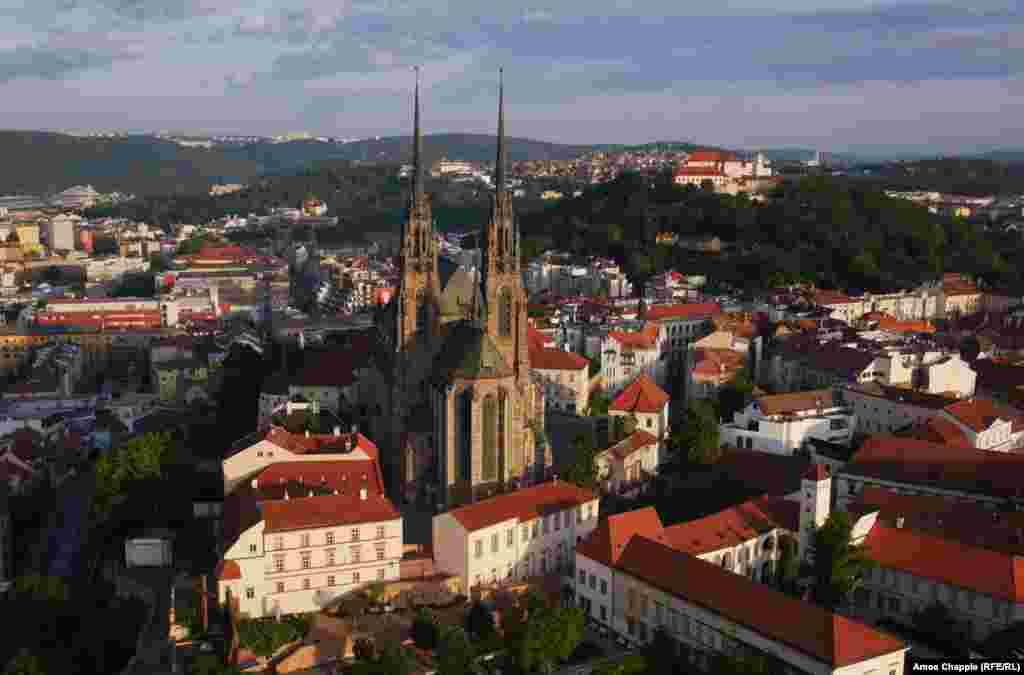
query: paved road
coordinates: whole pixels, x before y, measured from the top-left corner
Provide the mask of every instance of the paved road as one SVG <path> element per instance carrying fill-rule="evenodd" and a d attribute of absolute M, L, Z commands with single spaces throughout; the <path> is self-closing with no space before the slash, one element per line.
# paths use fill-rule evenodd
<path fill-rule="evenodd" d="M 94 492 L 94 480 L 91 472 L 84 472 L 64 485 L 59 491 L 60 495 L 58 506 L 48 528 L 46 550 L 48 575 L 72 579 L 77 573 L 83 541 L 88 525 L 88 518 L 92 507 Z"/>

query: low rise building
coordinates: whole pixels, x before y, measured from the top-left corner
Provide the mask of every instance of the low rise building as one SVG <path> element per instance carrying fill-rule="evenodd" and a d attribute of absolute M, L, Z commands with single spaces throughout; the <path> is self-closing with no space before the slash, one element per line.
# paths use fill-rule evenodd
<path fill-rule="evenodd" d="M 636 429 L 652 434 L 661 442 L 669 435 L 669 407 L 670 397 L 654 380 L 645 373 L 639 376 L 614 399 L 609 407 L 609 416 L 636 417 Z"/>
<path fill-rule="evenodd" d="M 602 343 L 601 366 L 602 380 L 607 391 L 614 396 L 643 373 L 657 381 L 663 381 L 663 363 L 660 358 L 662 342 L 657 324 L 648 323 L 639 331 L 623 331 L 613 330 L 608 332 Z"/>
<path fill-rule="evenodd" d="M 601 487 L 605 492 L 617 494 L 634 494 L 642 491 L 647 480 L 656 474 L 659 462 L 659 438 L 645 431 L 638 430 L 596 455 L 597 472 Z"/>
<path fill-rule="evenodd" d="M 599 500 L 597 494 L 563 481 L 554 480 L 490 498 L 437 515 L 433 518 L 432 537 L 435 566 L 438 571 L 455 576 L 462 593 L 472 588 L 522 580 L 571 570 L 575 546 L 592 532 L 598 521 Z"/>
<path fill-rule="evenodd" d="M 857 418 L 832 389 L 819 390 L 758 397 L 742 411 L 735 413 L 733 420 L 720 425 L 720 445 L 752 449 L 781 454 L 791 454 L 804 446 L 811 437 L 835 443 L 847 444 L 851 441 Z"/>
<path fill-rule="evenodd" d="M 588 359 L 568 351 L 531 346 L 530 355 L 531 370 L 542 380 L 545 391 L 545 402 L 548 409 L 575 414 L 584 414 L 589 406 L 590 383 Z"/>

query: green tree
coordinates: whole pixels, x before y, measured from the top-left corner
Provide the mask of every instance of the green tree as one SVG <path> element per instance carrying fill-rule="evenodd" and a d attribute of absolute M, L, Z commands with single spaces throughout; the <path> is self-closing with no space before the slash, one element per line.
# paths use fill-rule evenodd
<path fill-rule="evenodd" d="M 853 545 L 851 541 L 852 523 L 848 514 L 842 511 L 833 511 L 823 526 L 815 531 L 812 538 L 810 555 L 811 561 L 811 569 L 814 579 L 814 596 L 819 603 L 834 608 L 845 601 L 861 584 L 865 574 L 875 564 L 866 556 L 862 547 Z"/>
<path fill-rule="evenodd" d="M 28 649 L 22 649 L 16 656 L 9 661 L 3 671 L 3 675 L 49 675 L 51 671 L 45 659 Z"/>
<path fill-rule="evenodd" d="M 437 651 L 437 675 L 468 675 L 473 672 L 476 657 L 474 648 L 466 631 L 461 626 L 452 626 L 442 636 Z"/>
<path fill-rule="evenodd" d="M 753 389 L 753 383 L 748 369 L 745 368 L 739 372 L 734 380 L 719 389 L 718 394 L 718 416 L 728 421 L 732 421 L 734 413 L 741 411 L 749 402 Z"/>
<path fill-rule="evenodd" d="M 468 610 L 465 617 L 465 628 L 468 634 L 477 642 L 489 640 L 494 636 L 496 629 L 493 615 L 489 609 L 480 602 L 474 602 Z"/>
<path fill-rule="evenodd" d="M 596 462 L 596 451 L 592 438 L 588 435 L 578 435 L 573 444 L 573 462 L 566 469 L 562 477 L 565 481 L 587 489 L 596 489 L 598 476 L 598 468 Z"/>
<path fill-rule="evenodd" d="M 197 657 L 192 668 L 191 672 L 197 675 L 239 675 L 242 671 L 235 666 L 227 664 L 219 657 L 213 654 L 204 654 Z"/>
<path fill-rule="evenodd" d="M 771 671 L 767 658 L 762 655 L 750 654 L 728 654 L 724 652 L 715 652 L 710 672 L 725 675 L 770 675 Z"/>
<path fill-rule="evenodd" d="M 776 582 L 779 588 L 787 592 L 792 592 L 800 569 L 799 546 L 793 537 L 786 535 L 779 535 L 777 542 L 779 549 L 779 558 L 776 570 Z"/>
<path fill-rule="evenodd" d="M 559 663 L 569 658 L 583 639 L 585 624 L 585 619 L 582 609 L 575 607 L 551 607 L 540 598 L 534 598 L 526 603 L 525 611 L 508 613 L 509 621 L 505 626 L 505 640 L 509 656 L 521 673 L 539 670 L 549 672 Z"/>
<path fill-rule="evenodd" d="M 421 608 L 417 612 L 413 620 L 411 629 L 413 641 L 418 648 L 426 650 L 432 650 L 437 646 L 440 637 L 440 633 L 437 621 L 433 614 L 425 608 Z"/>
<path fill-rule="evenodd" d="M 590 396 L 588 411 L 588 416 L 607 416 L 611 402 L 609 398 L 602 393 L 596 392 Z"/>
<path fill-rule="evenodd" d="M 411 675 L 414 669 L 414 663 L 406 649 L 395 642 L 388 642 L 382 649 L 378 658 L 376 672 L 380 675 Z"/>
<path fill-rule="evenodd" d="M 95 501 L 97 512 L 104 516 L 109 515 L 114 506 L 122 502 L 128 491 L 134 484 L 158 480 L 163 477 L 165 468 L 175 458 L 176 446 L 169 433 L 150 433 L 131 440 L 119 447 L 101 456 L 96 462 L 95 473 L 96 488 Z"/>
<path fill-rule="evenodd" d="M 719 424 L 717 414 L 713 406 L 708 401 L 694 400 L 687 407 L 681 427 L 672 434 L 668 444 L 670 452 L 669 464 L 680 467 L 714 463 L 720 455 Z"/>

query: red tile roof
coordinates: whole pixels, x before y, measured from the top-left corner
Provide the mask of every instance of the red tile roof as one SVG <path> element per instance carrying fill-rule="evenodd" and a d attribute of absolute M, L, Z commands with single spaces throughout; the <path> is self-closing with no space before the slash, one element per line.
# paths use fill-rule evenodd
<path fill-rule="evenodd" d="M 1013 431 L 1024 429 L 1024 417 L 1021 413 L 1006 406 L 1002 406 L 989 399 L 973 398 L 959 401 L 946 407 L 943 411 L 965 426 L 976 432 L 980 432 L 990 428 L 997 418 L 1013 422 Z"/>
<path fill-rule="evenodd" d="M 620 395 L 613 401 L 609 409 L 613 411 L 654 414 L 663 412 L 665 406 L 669 401 L 669 397 L 645 372 L 624 389 Z"/>
<path fill-rule="evenodd" d="M 808 468 L 809 462 L 800 456 L 789 456 L 749 449 L 726 448 L 713 469 L 733 480 L 756 489 L 762 493 L 773 496 L 784 496 L 800 491 L 802 483 L 802 477 Z"/>
<path fill-rule="evenodd" d="M 644 318 L 650 321 L 657 321 L 669 319 L 699 320 L 712 318 L 722 313 L 721 307 L 716 303 L 687 303 L 683 304 L 659 305 L 648 307 Z"/>
<path fill-rule="evenodd" d="M 552 512 L 565 510 L 597 499 L 597 494 L 567 482 L 555 480 L 493 497 L 448 511 L 469 533 L 511 519 L 526 521 Z"/>
<path fill-rule="evenodd" d="M 708 167 L 682 166 L 677 169 L 674 175 L 677 176 L 724 176 L 725 174 L 722 170 L 716 167 Z"/>
<path fill-rule="evenodd" d="M 636 331 L 609 331 L 608 337 L 616 340 L 624 347 L 644 350 L 656 348 L 658 330 L 656 325 L 652 324 L 646 324 L 643 329 Z"/>
<path fill-rule="evenodd" d="M 237 562 L 233 560 L 223 560 L 217 565 L 216 572 L 216 579 L 225 581 L 241 579 L 241 573 L 240 568 Z"/>
<path fill-rule="evenodd" d="M 896 528 L 876 523 L 864 542 L 867 554 L 882 567 L 901 570 L 917 576 L 969 589 L 995 597 L 1016 602 L 1024 602 L 1024 559 L 1010 554 L 978 548 L 956 541 L 921 533 L 905 528 Z"/>
<path fill-rule="evenodd" d="M 777 498 L 771 501 L 781 503 L 770 508 L 767 500 L 763 498 L 745 502 L 706 517 L 670 526 L 664 530 L 664 541 L 674 549 L 694 555 L 699 555 L 737 546 L 779 528 L 795 531 L 791 528 L 793 517 L 797 519 L 797 532 L 799 528 L 799 503 L 791 500 L 787 503 L 792 506 L 779 506 L 785 501 Z M 779 522 L 780 515 L 786 522 Z"/>
<path fill-rule="evenodd" d="M 590 559 L 608 566 L 612 566 L 617 563 L 629 540 L 635 535 L 656 538 L 663 535 L 663 526 L 656 510 L 652 506 L 602 518 L 595 529 L 575 548 L 578 553 Z"/>
<path fill-rule="evenodd" d="M 621 441 L 610 447 L 606 451 L 614 455 L 621 460 L 628 458 L 629 456 L 642 449 L 658 445 L 658 439 L 648 432 L 641 430 L 637 430 L 629 436 Z"/>
<path fill-rule="evenodd" d="M 842 470 L 844 474 L 903 483 L 927 485 L 995 497 L 1014 498 L 1024 496 L 1024 454 L 985 451 L 969 447 L 952 446 L 915 439 L 881 435 L 870 437 Z"/>
<path fill-rule="evenodd" d="M 891 635 L 783 594 L 768 587 L 672 548 L 665 544 L 643 536 L 635 536 L 628 542 L 616 568 L 676 596 L 835 668 L 851 665 L 876 657 L 898 652 L 907 648 L 904 643 Z"/>
<path fill-rule="evenodd" d="M 914 428 L 910 432 L 911 436 L 922 440 L 950 445 L 965 447 L 972 445 L 962 429 L 953 422 L 941 417 L 933 417 L 925 422 L 923 426 Z"/>
<path fill-rule="evenodd" d="M 537 349 L 530 347 L 530 364 L 532 368 L 543 370 L 580 370 L 589 367 L 589 360 L 577 354 L 559 349 Z"/>
<path fill-rule="evenodd" d="M 756 399 L 756 403 L 762 414 L 769 416 L 776 415 L 791 415 L 802 412 L 814 411 L 819 403 L 826 409 L 838 407 L 834 389 L 821 389 L 819 390 L 805 391 L 765 396 Z"/>
<path fill-rule="evenodd" d="M 267 467 L 256 476 L 257 489 L 263 497 L 279 498 L 266 491 L 276 486 L 289 483 L 302 484 L 311 487 L 324 487 L 330 490 L 338 490 L 346 493 L 356 491 L 365 485 L 371 493 L 381 494 L 385 491 L 379 475 L 377 462 L 373 460 L 339 460 L 337 461 L 302 461 L 278 462 Z"/>
<path fill-rule="evenodd" d="M 813 299 L 815 303 L 820 306 L 828 306 L 854 303 L 854 299 L 838 291 L 824 290 L 819 289 L 813 292 Z"/>
<path fill-rule="evenodd" d="M 303 434 L 293 434 L 283 428 L 274 426 L 261 437 L 237 449 L 232 455 L 242 451 L 262 440 L 266 440 L 294 454 L 342 454 L 348 452 L 347 444 L 351 434 L 345 433 L 336 436 L 332 434 L 311 434 L 307 437 Z M 379 458 L 379 451 L 376 445 L 361 433 L 356 433 L 356 449 L 361 450 L 370 458 L 375 460 Z"/>
<path fill-rule="evenodd" d="M 737 157 L 734 153 L 728 152 L 708 150 L 699 150 L 687 155 L 687 162 L 715 162 L 736 161 Z"/>
<path fill-rule="evenodd" d="M 401 517 L 400 513 L 384 495 L 370 493 L 364 501 L 357 492 L 353 494 L 317 496 L 263 502 L 264 532 L 268 533 L 395 520 Z"/>
<path fill-rule="evenodd" d="M 962 542 L 970 545 L 1017 555 L 1024 555 L 1024 542 L 1019 535 L 1024 528 L 1024 512 L 1012 511 L 995 511 L 970 501 L 953 500 L 937 495 L 912 495 L 900 494 L 884 488 L 868 485 L 861 490 L 852 508 L 862 512 L 879 510 L 879 522 L 895 527 L 897 519 L 903 519 L 904 528 Z"/>

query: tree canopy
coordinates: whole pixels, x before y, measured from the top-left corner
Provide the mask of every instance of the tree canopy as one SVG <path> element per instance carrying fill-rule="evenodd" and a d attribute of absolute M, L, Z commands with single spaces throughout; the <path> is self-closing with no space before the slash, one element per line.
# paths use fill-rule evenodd
<path fill-rule="evenodd" d="M 584 636 L 585 620 L 583 610 L 578 607 L 552 607 L 540 598 L 530 598 L 519 611 L 509 611 L 503 618 L 506 647 L 510 659 L 521 672 L 544 670 L 549 671 L 572 655 Z"/>
<path fill-rule="evenodd" d="M 452 626 L 442 636 L 437 649 L 437 675 L 470 675 L 473 671 L 476 655 L 469 636 L 461 626 Z"/>
<path fill-rule="evenodd" d="M 96 492 L 95 501 L 97 512 L 108 516 L 114 506 L 125 498 L 129 489 L 136 484 L 161 478 L 167 465 L 174 460 L 177 447 L 169 433 L 150 433 L 133 439 L 103 455 L 97 461 L 95 467 Z"/>
<path fill-rule="evenodd" d="M 815 530 L 812 538 L 810 556 L 810 565 L 814 580 L 814 594 L 817 602 L 830 607 L 835 607 L 846 601 L 862 582 L 866 571 L 875 565 L 865 554 L 862 547 L 851 544 L 852 523 L 849 514 L 843 511 L 832 511 L 823 526 Z"/>
<path fill-rule="evenodd" d="M 687 466 L 712 464 L 720 454 L 719 445 L 719 425 L 718 416 L 714 406 L 708 401 L 694 400 L 687 406 L 682 424 L 670 436 L 668 446 L 670 453 L 668 464 L 678 470 Z"/>
<path fill-rule="evenodd" d="M 587 489 L 596 489 L 598 480 L 598 468 L 596 462 L 597 452 L 592 434 L 581 434 L 574 440 L 572 449 L 573 457 L 572 463 L 566 467 L 562 477 L 565 481 Z"/>

